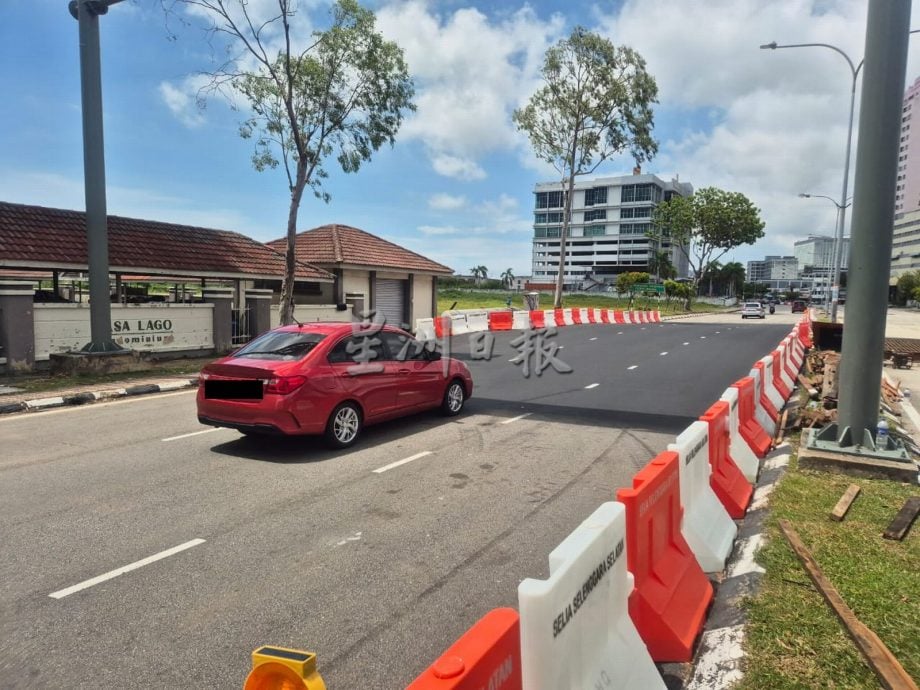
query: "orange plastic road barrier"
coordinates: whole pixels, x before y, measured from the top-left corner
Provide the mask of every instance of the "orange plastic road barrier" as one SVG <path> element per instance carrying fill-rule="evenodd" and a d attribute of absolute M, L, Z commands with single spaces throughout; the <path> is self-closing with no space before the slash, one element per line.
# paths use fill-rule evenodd
<path fill-rule="evenodd" d="M 616 310 L 612 313 L 614 313 L 614 323 L 619 324 L 624 324 L 625 320 L 623 311 Z"/>
<path fill-rule="evenodd" d="M 773 385 L 785 401 L 791 397 L 792 392 L 788 387 L 783 380 L 782 375 L 782 370 L 783 364 L 780 351 L 775 349 L 770 353 L 773 363 Z"/>
<path fill-rule="evenodd" d="M 591 324 L 596 324 L 597 322 L 595 314 L 595 309 L 591 308 L 589 308 L 588 310 L 587 308 L 588 322 Z"/>
<path fill-rule="evenodd" d="M 745 377 L 731 385 L 739 391 L 738 413 L 739 417 L 739 431 L 742 437 L 754 453 L 761 458 L 765 457 L 771 446 L 771 438 L 757 421 L 755 415 L 755 383 L 753 378 Z"/>
<path fill-rule="evenodd" d="M 601 309 L 600 312 L 601 322 L 605 324 L 611 323 L 611 310 L 607 309 Z"/>
<path fill-rule="evenodd" d="M 253 668 L 244 684 L 243 690 L 326 690 L 326 686 L 316 669 L 316 655 L 309 652 L 284 648 L 263 646 L 252 653 Z"/>
<path fill-rule="evenodd" d="M 813 343 L 812 342 L 810 324 L 808 321 L 804 320 L 798 324 L 798 337 L 801 343 L 807 348 L 811 348 Z"/>
<path fill-rule="evenodd" d="M 520 625 L 518 613 L 511 608 L 499 608 L 489 612 L 459 639 L 436 661 L 408 686 L 406 690 L 522 690 L 520 642 Z M 561 660 L 560 663 L 574 663 L 574 660 Z"/>
<path fill-rule="evenodd" d="M 573 323 L 579 325 L 583 323 L 581 317 L 581 311 L 577 308 L 573 308 L 571 311 L 571 316 Z"/>
<path fill-rule="evenodd" d="M 434 317 L 434 325 L 435 333 L 437 338 L 442 338 L 446 335 L 450 335 L 450 327 L 451 323 L 449 317 Z"/>
<path fill-rule="evenodd" d="M 655 323 L 661 323 L 661 318 L 660 311 L 653 311 L 649 312 L 650 318 L 650 322 Z"/>
<path fill-rule="evenodd" d="M 546 327 L 545 322 L 545 315 L 544 311 L 540 310 L 533 310 L 529 313 L 532 328 L 537 329 L 541 329 Z"/>
<path fill-rule="evenodd" d="M 555 325 L 558 327 L 563 327 L 566 325 L 564 317 L 564 311 L 561 307 L 554 310 Z"/>
<path fill-rule="evenodd" d="M 682 507 L 680 503 L 678 453 L 662 452 L 633 477 L 633 487 L 618 490 L 616 498 L 626 506 L 627 540 L 627 564 L 636 581 L 629 602 L 629 614 L 655 662 L 687 662 L 692 659 L 694 642 L 704 623 L 707 609 L 713 597 L 713 588 L 681 533 Z"/>
<path fill-rule="evenodd" d="M 707 423 L 709 428 L 709 461 L 711 466 L 710 485 L 732 519 L 740 519 L 744 517 L 753 493 L 753 488 L 730 455 L 729 404 L 720 400 L 714 404 L 700 417 L 700 421 Z"/>
<path fill-rule="evenodd" d="M 490 331 L 507 331 L 512 330 L 513 318 L 513 313 L 510 311 L 494 311 L 488 313 L 488 323 Z"/>
<path fill-rule="evenodd" d="M 754 364 L 754 368 L 760 372 L 760 388 L 759 403 L 775 423 L 779 418 L 779 412 L 769 397 L 766 392 L 767 379 L 764 365 L 760 360 Z"/>

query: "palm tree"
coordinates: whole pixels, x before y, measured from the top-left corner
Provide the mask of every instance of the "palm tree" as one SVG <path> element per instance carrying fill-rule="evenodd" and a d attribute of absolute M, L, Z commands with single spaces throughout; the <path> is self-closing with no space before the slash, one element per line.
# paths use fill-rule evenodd
<path fill-rule="evenodd" d="M 503 286 L 510 288 L 512 285 L 515 277 L 511 268 L 507 268 L 500 276 Z"/>

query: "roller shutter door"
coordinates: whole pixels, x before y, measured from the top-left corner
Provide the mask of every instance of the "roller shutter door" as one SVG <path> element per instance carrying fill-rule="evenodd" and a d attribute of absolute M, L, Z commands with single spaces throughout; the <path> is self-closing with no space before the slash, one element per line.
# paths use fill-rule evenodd
<path fill-rule="evenodd" d="M 404 310 L 406 285 L 407 281 L 394 279 L 384 279 L 378 278 L 376 282 L 375 297 L 377 311 L 385 317 L 387 324 L 401 328 L 406 322 L 406 316 Z"/>

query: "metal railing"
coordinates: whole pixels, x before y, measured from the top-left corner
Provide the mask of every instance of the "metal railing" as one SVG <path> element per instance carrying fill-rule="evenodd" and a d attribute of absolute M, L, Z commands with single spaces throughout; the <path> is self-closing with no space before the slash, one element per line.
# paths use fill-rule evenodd
<path fill-rule="evenodd" d="M 231 312 L 232 327 L 231 342 L 233 346 L 245 344 L 250 341 L 252 337 L 250 326 L 250 308 L 233 308 Z"/>

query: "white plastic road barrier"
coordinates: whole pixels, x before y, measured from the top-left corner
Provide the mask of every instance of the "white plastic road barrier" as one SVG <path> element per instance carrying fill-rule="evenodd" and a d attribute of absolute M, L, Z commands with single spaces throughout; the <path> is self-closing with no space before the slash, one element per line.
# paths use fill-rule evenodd
<path fill-rule="evenodd" d="M 449 317 L 451 322 L 450 331 L 451 335 L 460 335 L 469 333 L 470 329 L 467 322 L 467 316 L 464 314 L 450 314 Z"/>
<path fill-rule="evenodd" d="M 468 326 L 470 332 L 477 332 L 489 330 L 488 321 L 488 316 L 487 312 L 475 312 L 471 313 L 467 313 L 466 317 Z"/>
<path fill-rule="evenodd" d="M 547 580 L 525 579 L 518 588 L 521 634 L 521 664 L 524 688 L 528 690 L 580 690 L 626 688 L 649 690 L 665 689 L 665 685 L 628 613 L 628 598 L 634 586 L 633 577 L 627 572 L 625 507 L 619 502 L 607 502 L 600 506 L 549 554 L 549 576 Z"/>
<path fill-rule="evenodd" d="M 791 368 L 797 372 L 799 372 L 803 365 L 803 354 L 802 349 L 797 337 L 793 334 L 789 334 L 784 341 L 787 346 L 787 354 Z"/>
<path fill-rule="evenodd" d="M 544 323 L 546 328 L 556 327 L 555 312 L 553 308 L 548 310 L 544 310 Z"/>
<path fill-rule="evenodd" d="M 781 411 L 785 404 L 785 400 L 781 393 L 776 388 L 773 382 L 774 372 L 773 361 L 771 356 L 765 356 L 759 360 L 763 365 L 764 378 L 763 382 L 764 390 L 769 400 L 773 404 L 777 411 Z"/>
<path fill-rule="evenodd" d="M 771 438 L 775 436 L 776 430 L 776 423 L 763 406 L 760 399 L 761 398 L 762 384 L 760 372 L 757 368 L 751 370 L 749 376 L 754 379 L 754 384 L 755 418 L 764 430 Z"/>
<path fill-rule="evenodd" d="M 730 387 L 721 395 L 720 400 L 727 402 L 729 407 L 730 455 L 747 480 L 754 484 L 757 479 L 760 464 L 757 456 L 739 433 L 739 414 L 738 410 L 739 398 L 738 388 Z"/>
<path fill-rule="evenodd" d="M 679 477 L 681 502 L 684 512 L 681 528 L 682 534 L 705 572 L 717 572 L 723 570 L 737 532 L 737 527 L 710 485 L 709 438 L 708 424 L 697 420 L 676 438 L 676 443 L 668 445 L 668 450 L 678 453 L 680 460 L 680 472 Z"/>
<path fill-rule="evenodd" d="M 589 309 L 585 308 L 581 308 L 579 311 L 579 317 L 582 324 L 589 324 L 590 320 L 588 314 Z"/>
<path fill-rule="evenodd" d="M 526 330 L 531 328 L 530 316 L 528 311 L 518 311 L 513 311 L 512 328 L 514 330 Z"/>
<path fill-rule="evenodd" d="M 593 311 L 594 319 L 597 324 L 602 324 L 603 322 L 602 309 L 594 308 Z"/>
<path fill-rule="evenodd" d="M 780 353 L 780 367 L 779 371 L 782 381 L 791 392 L 796 388 L 796 382 L 793 378 L 786 370 L 786 364 L 789 359 L 789 351 L 790 347 L 787 341 L 782 341 L 777 348 Z"/>
<path fill-rule="evenodd" d="M 574 321 L 572 317 L 572 310 L 568 308 L 563 308 L 563 319 L 564 325 L 569 326 L 574 325 Z"/>
<path fill-rule="evenodd" d="M 433 318 L 428 318 L 424 319 L 416 319 L 415 332 L 416 338 L 423 341 L 427 341 L 436 339 L 436 335 Z"/>
<path fill-rule="evenodd" d="M 622 312 L 624 320 L 624 323 L 628 324 L 633 323 L 632 319 L 631 312 L 627 310 L 623 310 Z"/>

